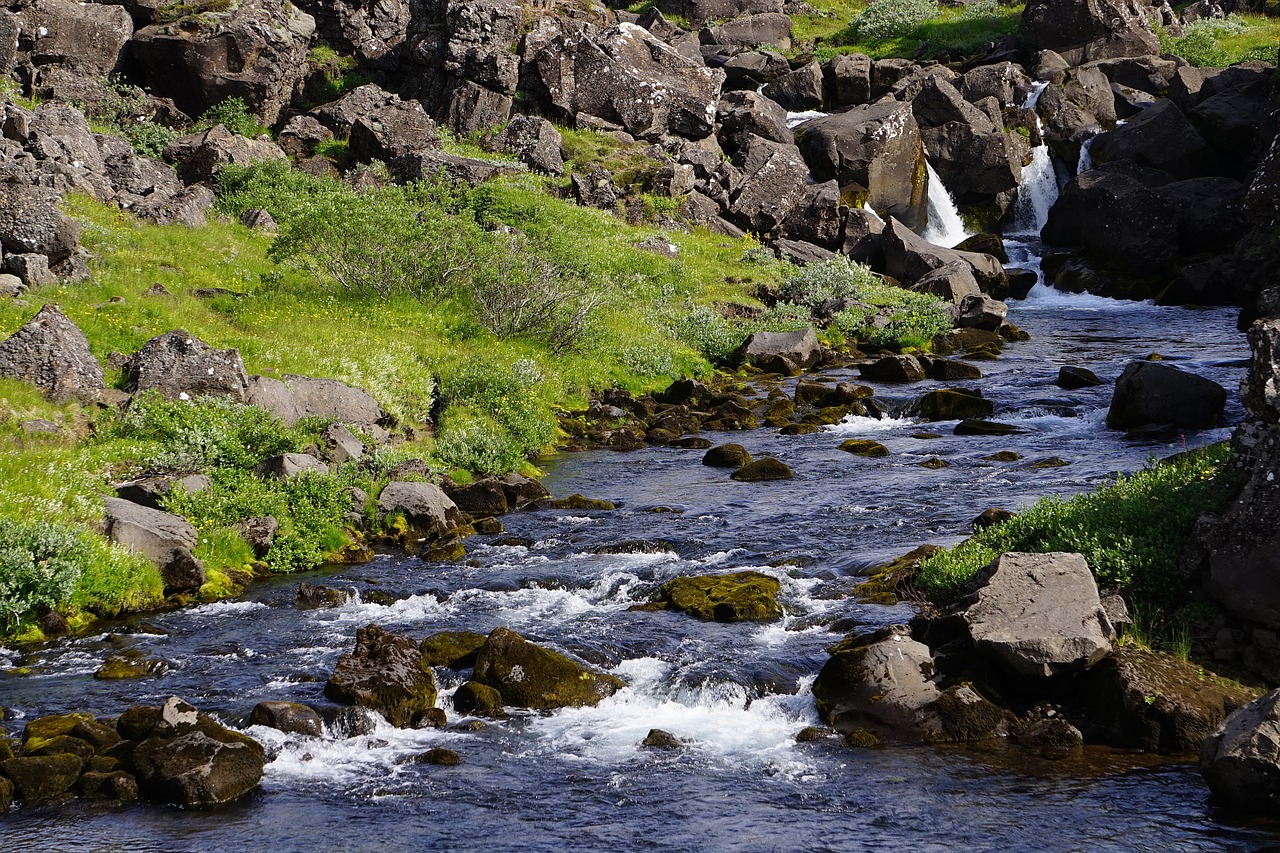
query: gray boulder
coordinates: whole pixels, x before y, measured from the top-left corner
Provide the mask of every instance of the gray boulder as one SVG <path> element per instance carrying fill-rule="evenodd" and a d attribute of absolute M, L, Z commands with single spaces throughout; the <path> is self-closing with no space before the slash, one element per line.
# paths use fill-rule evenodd
<path fill-rule="evenodd" d="M 364 390 L 341 382 L 337 380 L 286 374 L 283 380 L 259 376 L 252 377 L 248 382 L 248 403 L 266 409 L 290 427 L 303 417 L 320 417 L 359 427 L 372 427 L 384 418 L 384 413 L 375 399 Z"/>
<path fill-rule="evenodd" d="M 709 44 L 748 48 L 767 47 L 779 51 L 790 50 L 792 43 L 792 21 L 788 15 L 777 12 L 766 12 L 735 18 L 723 24 L 703 29 L 702 39 Z"/>
<path fill-rule="evenodd" d="M 1274 815 L 1280 804 L 1280 690 L 1274 690 L 1235 712 L 1203 744 L 1200 755 L 1200 769 L 1215 797 L 1229 808 L 1267 816 Z"/>
<path fill-rule="evenodd" d="M 968 267 L 979 287 L 985 292 L 999 289 L 1004 286 L 1006 278 L 1003 266 L 997 258 L 988 254 L 949 249 L 933 245 L 895 218 L 890 218 L 884 228 L 882 244 L 886 273 L 907 286 L 914 286 L 935 271 L 957 262 L 962 263 Z"/>
<path fill-rule="evenodd" d="M 240 403 L 248 402 L 248 377 L 237 349 L 217 350 L 183 330 L 174 330 L 153 338 L 128 359 L 124 369 L 126 388 L 135 393 L 154 389 L 168 399 L 191 399 L 201 396 L 228 397 Z"/>
<path fill-rule="evenodd" d="M 842 189 L 864 197 L 865 203 L 884 217 L 894 216 L 909 226 L 922 228 L 927 222 L 927 184 L 923 143 L 910 104 L 889 100 L 855 107 L 847 111 L 805 122 L 796 131 L 800 151 L 817 181 L 836 179 Z"/>
<path fill-rule="evenodd" d="M 17 19 L 22 31 L 21 44 L 33 66 L 63 66 L 83 76 L 108 76 L 117 70 L 127 43 L 135 30 L 128 12 L 122 6 L 72 2 L 68 0 L 38 0 L 24 8 L 18 7 Z"/>
<path fill-rule="evenodd" d="M 352 125 L 349 132 L 349 150 L 352 157 L 361 162 L 380 161 L 389 162 L 400 156 L 439 147 L 439 138 L 435 124 L 417 100 L 397 100 L 361 115 Z"/>
<path fill-rule="evenodd" d="M 562 136 L 550 122 L 540 117 L 519 115 L 514 117 L 496 138 L 495 143 L 499 148 L 513 154 L 532 170 L 549 175 L 561 175 L 565 169 L 561 152 Z"/>
<path fill-rule="evenodd" d="M 330 131 L 337 140 L 348 140 L 353 125 L 363 117 L 372 113 L 385 106 L 400 102 L 400 97 L 384 90 L 375 84 L 367 83 L 352 90 L 334 101 L 315 108 L 308 114 Z"/>
<path fill-rule="evenodd" d="M 818 359 L 821 350 L 815 332 L 811 327 L 792 332 L 757 332 L 749 336 L 733 357 L 734 362 L 740 364 L 749 362 L 762 370 L 790 375 L 798 374 L 800 370 L 812 366 Z"/>
<path fill-rule="evenodd" d="M 771 82 L 764 87 L 762 94 L 778 103 L 788 110 L 795 112 L 820 109 L 824 101 L 824 76 L 819 62 L 813 61 Z"/>
<path fill-rule="evenodd" d="M 52 265 L 69 257 L 77 248 L 80 232 L 80 225 L 68 217 L 57 207 L 61 199 L 59 194 L 50 190 L 18 183 L 0 183 L 0 243 L 5 253 L 35 253 L 47 256 Z"/>
<path fill-rule="evenodd" d="M 378 509 L 384 515 L 402 515 L 411 528 L 427 537 L 439 537 L 461 524 L 461 514 L 457 506 L 439 487 L 429 483 L 405 481 L 393 481 L 384 488 L 378 499 Z"/>
<path fill-rule="evenodd" d="M 741 188 L 734 194 L 729 213 L 731 219 L 745 229 L 759 233 L 767 233 L 778 227 L 788 216 L 804 197 L 809 175 L 809 168 L 794 145 L 774 142 L 755 136 L 749 136 L 733 162 L 745 175 Z"/>
<path fill-rule="evenodd" d="M 1218 173 L 1218 158 L 1204 138 L 1171 100 L 1161 99 L 1124 125 L 1098 137 L 1089 150 L 1096 164 L 1125 160 L 1138 166 L 1161 170 L 1181 179 L 1200 177 Z"/>
<path fill-rule="evenodd" d="M 1136 361 L 1129 364 L 1117 380 L 1107 418 L 1108 427 L 1114 429 L 1128 429 L 1149 424 L 1167 424 L 1196 429 L 1207 429 L 1216 425 L 1221 418 L 1227 395 L 1226 389 L 1213 381 L 1160 362 Z"/>
<path fill-rule="evenodd" d="M 1134 0 L 1032 0 L 1025 7 L 1022 19 L 1023 37 L 1033 49 L 1055 51 L 1074 66 L 1099 59 L 1160 54 L 1160 45 L 1148 21 L 1148 8 Z"/>
<path fill-rule="evenodd" d="M 325 456 L 331 462 L 339 465 L 345 462 L 361 458 L 364 454 L 365 446 L 347 427 L 340 423 L 333 423 L 326 428 L 322 437 L 325 444 Z"/>
<path fill-rule="evenodd" d="M 257 464 L 254 468 L 254 473 L 261 477 L 287 480 L 307 473 L 324 474 L 330 473 L 328 467 L 312 455 L 299 453 L 289 453 L 270 457 Z"/>
<path fill-rule="evenodd" d="M 779 233 L 786 239 L 801 241 L 827 249 L 840 249 L 844 234 L 844 219 L 839 188 L 834 180 L 822 183 L 810 183 L 805 186 L 804 195 L 783 223 Z"/>
<path fill-rule="evenodd" d="M 354 651 L 340 658 L 324 689 L 324 696 L 336 702 L 364 707 L 379 712 L 391 725 L 402 728 L 409 727 L 416 716 L 435 707 L 437 695 L 436 683 L 430 667 L 424 660 L 418 643 L 409 637 L 388 632 L 375 625 L 368 625 L 357 631 Z"/>
<path fill-rule="evenodd" d="M 320 737 L 323 733 L 323 723 L 318 713 L 311 707 L 297 703 L 278 701 L 263 701 L 254 706 L 249 719 L 250 725 L 260 725 L 276 729 L 283 732 Z"/>
<path fill-rule="evenodd" d="M 919 712 L 942 695 L 934 682 L 934 668 L 929 646 L 912 639 L 906 626 L 894 626 L 857 639 L 847 639 L 836 646 L 814 683 L 813 691 L 820 718 L 845 735 L 865 731 L 874 738 L 918 739 L 915 728 Z"/>
<path fill-rule="evenodd" d="M 166 147 L 163 153 L 165 160 L 176 165 L 177 173 L 186 184 L 211 182 L 224 165 L 247 166 L 257 162 L 275 159 L 286 159 L 285 152 L 274 143 L 266 139 L 250 139 L 233 133 L 224 126 L 220 124 L 204 132 L 181 137 Z"/>
<path fill-rule="evenodd" d="M 1093 577 L 1082 555 L 1066 553 L 1035 554 L 1010 552 L 995 559 L 974 578 L 969 596 L 956 607 L 977 650 L 1009 667 L 1018 674 L 1032 678 L 1042 678 L 1089 668 L 1111 654 L 1114 631 L 1103 610 Z"/>
<path fill-rule="evenodd" d="M 265 761 L 264 751 L 260 744 L 248 737 L 225 727 L 177 697 L 171 697 L 161 709 L 131 708 L 124 716 L 148 710 L 153 714 L 137 714 L 155 720 L 154 724 L 137 738 L 139 742 L 130 755 L 140 789 L 150 799 L 186 806 L 211 806 L 236 800 L 256 788 L 262 777 Z"/>
<path fill-rule="evenodd" d="M 207 475 L 196 473 L 183 475 L 159 475 L 139 477 L 120 484 L 115 488 L 117 497 L 147 507 L 160 510 L 159 501 L 176 489 L 192 494 L 205 490 L 211 486 L 211 480 Z"/>
<path fill-rule="evenodd" d="M 53 304 L 45 306 L 30 320 L 0 344 L 0 376 L 29 382 L 39 388 L 50 400 L 60 404 L 71 400 L 92 401 L 105 389 L 104 373 L 101 366 L 90 351 L 88 342 L 82 331 Z"/>
<path fill-rule="evenodd" d="M 825 71 L 828 106 L 832 111 L 844 107 L 865 104 L 871 100 L 872 60 L 864 54 L 839 54 L 828 62 Z"/>
<path fill-rule="evenodd" d="M 971 328 L 989 331 L 997 331 L 1004 322 L 1008 312 L 1008 306 L 1002 302 L 980 294 L 971 294 L 963 298 L 958 306 L 958 315 L 955 325 L 960 328 Z"/>
<path fill-rule="evenodd" d="M 146 557 L 158 566 L 164 579 L 166 595 L 195 591 L 205 582 L 204 568 L 191 552 L 198 542 L 198 533 L 190 523 L 180 517 L 118 498 L 105 498 L 106 535 L 113 541 Z"/>
<path fill-rule="evenodd" d="M 753 135 L 778 143 L 793 144 L 793 135 L 787 125 L 787 111 L 781 105 L 762 94 L 753 90 L 725 92 L 718 104 L 717 117 L 720 125 L 718 139 L 726 151 L 735 152 Z"/>
<path fill-rule="evenodd" d="M 476 682 L 489 686 L 500 693 L 504 703 L 511 706 L 543 710 L 571 707 L 594 706 L 626 685 L 622 680 L 612 675 L 592 670 L 565 655 L 542 647 L 505 628 L 496 628 L 478 651 L 472 678 Z"/>

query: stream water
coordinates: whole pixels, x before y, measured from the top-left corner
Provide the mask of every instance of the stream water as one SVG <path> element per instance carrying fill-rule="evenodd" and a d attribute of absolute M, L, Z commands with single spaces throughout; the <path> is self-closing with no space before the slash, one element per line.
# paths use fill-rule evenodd
<path fill-rule="evenodd" d="M 908 619 L 909 607 L 860 604 L 846 596 L 861 572 L 922 543 L 956 541 L 982 508 L 1025 505 L 1041 495 L 1082 491 L 1149 459 L 1226 436 L 1226 430 L 1189 434 L 1171 443 L 1132 442 L 1103 428 L 1110 387 L 1065 392 L 1052 384 L 1060 364 L 1084 364 L 1110 380 L 1128 360 L 1156 352 L 1234 389 L 1248 351 L 1228 309 L 1190 311 L 1036 290 L 1009 315 L 1035 337 L 982 366 L 999 419 L 1027 429 L 1004 438 L 951 436 L 952 425 L 854 419 L 819 435 L 785 437 L 768 430 L 708 436 L 785 459 L 797 472 L 792 481 L 744 485 L 700 464 L 700 452 L 664 448 L 562 455 L 545 461 L 552 492 L 614 498 L 622 506 L 613 512 L 517 512 L 504 518 L 508 534 L 529 543 L 498 545 L 491 536 L 469 539 L 467 560 L 446 565 L 384 555 L 368 565 L 264 581 L 241 599 L 116 623 L 97 634 L 22 651 L 0 650 L 0 705 L 16 714 L 2 725 L 12 733 L 37 714 L 85 709 L 104 716 L 176 694 L 238 726 L 262 699 L 300 701 L 330 711 L 321 686 L 359 627 L 372 622 L 419 638 L 435 631 L 508 627 L 621 675 L 630 686 L 595 708 L 522 715 L 475 730 L 381 730 L 366 736 L 308 738 L 252 727 L 271 755 L 261 790 L 246 801 L 209 813 L 140 805 L 118 808 L 79 803 L 60 809 L 18 811 L 0 820 L 0 849 L 54 851 L 532 850 L 595 849 L 921 851 L 1091 850 L 1230 851 L 1280 849 L 1280 835 L 1226 822 L 1211 805 L 1193 766 L 1099 751 L 1070 764 L 1026 763 L 999 750 L 845 749 L 838 742 L 796 743 L 796 732 L 817 722 L 809 689 L 830 645 L 847 632 Z M 786 619 L 770 625 L 704 624 L 679 614 L 628 611 L 670 577 L 750 567 L 780 577 Z M 352 603 L 332 610 L 299 611 L 291 605 L 300 580 L 393 595 L 395 604 Z M 150 681 L 102 682 L 91 677 L 102 660 L 126 648 L 169 660 L 174 669 Z M 639 555 L 596 554 L 598 547 L 638 538 L 670 540 L 672 551 Z M 848 436 L 873 436 L 893 451 L 886 459 L 861 459 L 836 448 Z M 653 726 L 692 741 L 685 751 L 656 753 L 637 746 Z M 404 761 L 432 746 L 448 746 L 465 756 L 461 767 L 437 767 Z M 879 395 L 905 403 L 934 384 L 880 388 Z M 462 679 L 443 670 L 443 704 L 457 723 L 447 697 Z M 1025 458 L 1009 464 L 983 461 L 996 450 L 1015 450 Z M 1071 463 L 1039 470 L 1030 464 L 1053 455 Z M 950 463 L 938 471 L 917 465 L 933 455 Z M 944 437 L 914 438 L 924 429 Z"/>

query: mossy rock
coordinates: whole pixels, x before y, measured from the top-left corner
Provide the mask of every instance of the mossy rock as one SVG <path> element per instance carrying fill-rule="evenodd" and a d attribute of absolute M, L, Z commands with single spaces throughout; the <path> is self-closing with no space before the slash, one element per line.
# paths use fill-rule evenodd
<path fill-rule="evenodd" d="M 30 738 L 23 745 L 19 753 L 21 757 L 58 755 L 67 754 L 75 755 L 86 763 L 96 752 L 94 746 L 85 740 L 69 735 L 58 735 L 51 738 Z"/>
<path fill-rule="evenodd" d="M 1065 467 L 1071 464 L 1071 463 L 1058 457 L 1051 457 L 1045 459 L 1039 460 L 1031 464 L 1030 468 L 1039 470 Z"/>
<path fill-rule="evenodd" d="M 815 423 L 801 422 L 802 423 L 788 424 L 779 430 L 779 434 L 789 436 L 814 434 L 818 432 L 820 425 Z"/>
<path fill-rule="evenodd" d="M 711 448 L 703 457 L 702 464 L 709 467 L 730 468 L 738 469 L 748 464 L 753 460 L 750 454 L 741 444 L 730 443 Z"/>
<path fill-rule="evenodd" d="M 644 748 L 666 750 L 680 750 L 684 748 L 684 744 L 673 734 L 661 729 L 655 728 L 650 730 L 639 746 Z"/>
<path fill-rule="evenodd" d="M 794 474 L 791 468 L 776 458 L 766 457 L 754 461 L 738 469 L 731 475 L 732 479 L 742 482 L 760 482 L 792 479 Z"/>
<path fill-rule="evenodd" d="M 911 412 L 929 421 L 939 421 L 977 419 L 984 418 L 994 412 L 994 403 L 983 398 L 979 391 L 967 389 L 936 389 L 926 393 L 912 405 Z"/>
<path fill-rule="evenodd" d="M 977 418 L 970 418 L 961 421 L 953 430 L 953 434 L 959 436 L 1005 436 L 1025 432 L 1025 430 L 1016 426 Z"/>
<path fill-rule="evenodd" d="M 169 666 L 167 662 L 159 659 L 132 659 L 119 656 L 112 656 L 107 658 L 94 675 L 95 680 L 118 680 L 149 677 L 161 674 L 168 670 Z"/>
<path fill-rule="evenodd" d="M 1010 462 L 1017 461 L 1023 458 L 1021 454 L 1011 451 L 1001 451 L 982 458 L 986 461 L 1001 462 Z"/>
<path fill-rule="evenodd" d="M 946 689 L 938 699 L 921 709 L 921 726 L 925 741 L 933 743 L 962 743 L 986 740 L 1007 735 L 1016 722 L 1011 712 L 997 706 L 966 685 L 957 685 Z"/>
<path fill-rule="evenodd" d="M 379 712 L 393 726 L 408 727 L 417 713 L 435 706 L 438 690 L 430 667 L 424 660 L 417 643 L 408 637 L 387 632 L 374 624 L 357 630 L 354 652 L 342 656 L 324 688 L 324 695 L 335 702 L 366 707 Z"/>
<path fill-rule="evenodd" d="M 927 544 L 918 547 L 876 570 L 867 580 L 855 587 L 854 594 L 859 600 L 883 604 L 895 604 L 908 590 L 921 562 L 925 559 L 943 550 L 940 546 Z"/>
<path fill-rule="evenodd" d="M 567 510 L 613 510 L 617 508 L 613 502 L 601 499 L 591 499 L 576 493 L 566 498 L 556 499 L 544 499 L 536 501 L 529 505 L 530 509 L 537 510 L 544 509 Z"/>
<path fill-rule="evenodd" d="M 949 467 L 949 463 L 937 457 L 932 457 L 919 463 L 919 466 L 932 470 L 936 470 Z"/>
<path fill-rule="evenodd" d="M 74 728 L 82 723 L 97 723 L 92 715 L 83 713 L 75 713 L 62 715 L 48 715 L 31 720 L 24 726 L 23 737 L 24 741 L 36 738 L 50 738 L 71 733 Z"/>
<path fill-rule="evenodd" d="M 881 745 L 878 737 L 872 733 L 862 728 L 858 728 L 846 734 L 843 740 L 844 745 L 851 748 L 866 749 L 875 748 Z"/>
<path fill-rule="evenodd" d="M 810 743 L 819 742 L 833 737 L 835 733 L 831 729 L 819 726 L 807 726 L 795 735 L 795 740 L 799 743 Z"/>
<path fill-rule="evenodd" d="M 782 617 L 783 611 L 777 600 L 781 586 L 778 579 L 758 572 L 745 571 L 726 575 L 679 577 L 663 585 L 656 599 L 668 609 L 689 614 L 703 620 L 723 622 L 754 621 L 772 621 Z"/>
<path fill-rule="evenodd" d="M 702 450 L 710 449 L 714 444 L 708 439 L 700 436 L 687 436 L 676 439 L 671 446 L 679 449 Z"/>
<path fill-rule="evenodd" d="M 420 558 L 427 562 L 456 562 L 462 560 L 466 554 L 465 546 L 460 537 L 455 535 L 451 535 L 428 544 L 419 554 Z"/>
<path fill-rule="evenodd" d="M 128 802 L 138 801 L 139 796 L 138 783 L 133 775 L 121 770 L 108 772 L 89 771 L 83 774 L 76 784 L 76 791 L 82 798 Z"/>
<path fill-rule="evenodd" d="M 890 455 L 889 449 L 884 445 L 876 441 L 865 439 L 849 439 L 841 443 L 838 449 L 857 456 L 872 458 L 886 457 Z"/>
<path fill-rule="evenodd" d="M 473 681 L 467 681 L 457 689 L 453 697 L 453 706 L 458 713 L 480 716 L 495 719 L 501 719 L 507 716 L 502 695 L 498 690 L 491 686 Z"/>
<path fill-rule="evenodd" d="M 420 648 L 424 663 L 430 666 L 441 666 L 457 670 L 474 667 L 477 653 L 486 640 L 485 635 L 469 631 L 444 631 L 431 635 L 422 641 Z"/>
<path fill-rule="evenodd" d="M 928 432 L 919 432 L 911 435 L 912 438 L 919 440 L 931 440 L 940 439 L 944 436 L 938 433 Z"/>
<path fill-rule="evenodd" d="M 498 535 L 504 533 L 505 529 L 501 521 L 495 517 L 487 517 L 489 518 L 476 519 L 473 524 L 473 529 L 477 534 L 490 535 Z"/>
<path fill-rule="evenodd" d="M 591 670 L 564 655 L 534 644 L 509 629 L 498 628 L 491 633 L 479 652 L 472 680 L 494 688 L 501 693 L 505 705 L 540 710 L 548 710 L 566 707 L 594 706 L 626 685 L 624 681 L 612 675 Z"/>
<path fill-rule="evenodd" d="M 45 801 L 69 791 L 79 778 L 85 762 L 76 754 L 63 754 L 12 758 L 0 763 L 0 771 L 13 782 L 18 796 L 24 801 L 30 803 Z"/>
<path fill-rule="evenodd" d="M 441 766 L 455 766 L 463 764 L 464 760 L 461 754 L 453 750 L 441 747 L 435 747 L 424 752 L 415 757 L 413 762 Z"/>

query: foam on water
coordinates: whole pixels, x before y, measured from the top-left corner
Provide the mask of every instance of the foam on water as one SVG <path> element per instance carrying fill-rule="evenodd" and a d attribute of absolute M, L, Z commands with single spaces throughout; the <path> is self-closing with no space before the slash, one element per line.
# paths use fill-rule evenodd
<path fill-rule="evenodd" d="M 1057 178 L 1048 146 L 1044 141 L 1032 150 L 1032 163 L 1023 168 L 1022 178 L 1014 208 L 1010 229 L 1013 234 L 1038 235 L 1046 223 L 1049 211 L 1059 194 Z M 1040 96 L 1047 86 L 1048 82 L 1037 82 L 1022 107 L 1034 111 Z M 1037 128 L 1043 135 L 1043 128 L 1039 116 L 1035 114 Z"/>
<path fill-rule="evenodd" d="M 840 435 L 850 435 L 854 436 L 872 433 L 890 432 L 894 430 L 917 426 L 918 422 L 910 418 L 876 418 L 854 415 L 846 415 L 839 423 L 824 427 L 825 431 Z"/>
<path fill-rule="evenodd" d="M 1155 307 L 1153 302 L 1149 300 L 1140 301 L 1116 299 L 1085 293 L 1074 293 L 1058 290 L 1045 284 L 1037 284 L 1028 294 L 1022 305 L 1026 307 L 1042 309 L 1121 312 Z"/>
<path fill-rule="evenodd" d="M 788 129 L 794 129 L 804 122 L 814 119 L 826 117 L 829 113 L 818 111 L 802 111 L 798 112 L 788 112 L 786 120 Z"/>

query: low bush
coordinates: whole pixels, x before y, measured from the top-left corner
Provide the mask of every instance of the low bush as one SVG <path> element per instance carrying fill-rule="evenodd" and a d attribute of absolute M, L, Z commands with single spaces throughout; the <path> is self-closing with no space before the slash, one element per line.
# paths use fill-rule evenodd
<path fill-rule="evenodd" d="M 850 22 L 849 29 L 851 35 L 859 41 L 879 41 L 907 35 L 922 23 L 939 14 L 939 8 L 935 0 L 892 0 L 892 2 L 874 2 Z"/>
<path fill-rule="evenodd" d="M 232 132 L 250 138 L 254 138 L 267 132 L 242 98 L 232 97 L 224 100 L 206 110 L 201 116 L 194 127 L 195 131 L 203 131 L 220 124 Z"/>

